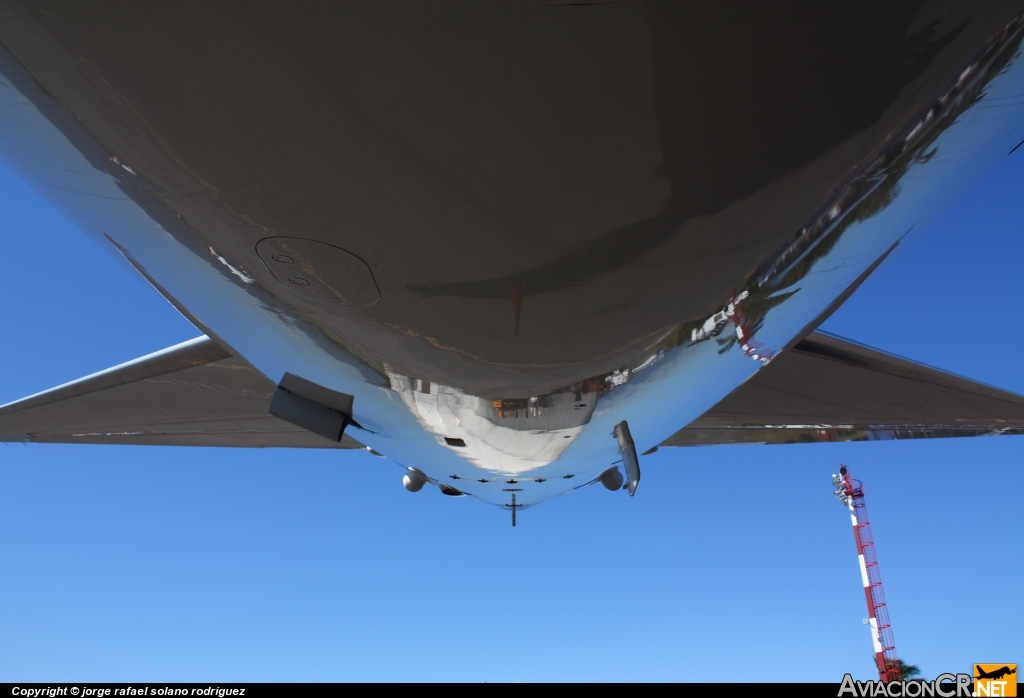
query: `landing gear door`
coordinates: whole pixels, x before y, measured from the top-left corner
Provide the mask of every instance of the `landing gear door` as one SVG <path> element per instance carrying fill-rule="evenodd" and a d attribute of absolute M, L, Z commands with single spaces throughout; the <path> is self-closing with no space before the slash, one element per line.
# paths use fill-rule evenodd
<path fill-rule="evenodd" d="M 613 433 L 617 440 L 626 476 L 623 488 L 629 492 L 630 496 L 634 495 L 640 480 L 640 471 L 638 458 L 633 440 L 626 421 L 622 421 L 614 427 Z"/>

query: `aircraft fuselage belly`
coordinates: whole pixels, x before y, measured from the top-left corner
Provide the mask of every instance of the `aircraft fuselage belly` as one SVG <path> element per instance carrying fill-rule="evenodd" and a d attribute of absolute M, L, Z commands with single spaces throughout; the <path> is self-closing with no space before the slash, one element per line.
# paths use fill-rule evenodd
<path fill-rule="evenodd" d="M 89 234 L 144 275 L 204 330 L 276 382 L 287 372 L 353 397 L 358 441 L 444 485 L 499 505 L 529 506 L 597 478 L 620 458 L 613 427 L 626 420 L 638 453 L 657 445 L 712 406 L 825 318 L 851 286 L 1024 138 L 1024 66 L 1017 57 L 1022 32 L 1021 3 L 911 6 L 633 4 L 475 7 L 134 3 L 0 3 L 0 156 Z"/>

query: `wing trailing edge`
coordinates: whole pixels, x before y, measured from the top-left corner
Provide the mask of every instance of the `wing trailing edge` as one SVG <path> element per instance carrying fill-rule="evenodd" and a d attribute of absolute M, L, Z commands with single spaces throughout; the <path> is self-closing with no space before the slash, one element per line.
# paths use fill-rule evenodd
<path fill-rule="evenodd" d="M 1024 397 L 820 332 L 815 332 L 784 352 L 710 410 L 661 444 L 665 446 L 687 446 L 750 443 L 770 444 L 909 439 L 1010 434 L 1024 434 Z"/>
<path fill-rule="evenodd" d="M 336 443 L 267 413 L 276 385 L 248 363 L 204 336 L 0 407 L 0 442 L 15 442 L 255 447 L 365 448 L 348 434 Z"/>

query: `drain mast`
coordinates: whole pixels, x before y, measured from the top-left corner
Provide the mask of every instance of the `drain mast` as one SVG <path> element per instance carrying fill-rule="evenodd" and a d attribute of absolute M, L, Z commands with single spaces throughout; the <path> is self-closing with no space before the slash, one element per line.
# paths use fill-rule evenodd
<path fill-rule="evenodd" d="M 871 626 L 872 639 L 876 663 L 881 681 L 885 683 L 902 680 L 900 667 L 886 606 L 875 548 L 865 503 L 862 482 L 851 477 L 846 466 L 841 464 L 840 473 L 833 476 L 834 494 L 850 511 L 859 563 L 869 614 L 865 622 Z"/>

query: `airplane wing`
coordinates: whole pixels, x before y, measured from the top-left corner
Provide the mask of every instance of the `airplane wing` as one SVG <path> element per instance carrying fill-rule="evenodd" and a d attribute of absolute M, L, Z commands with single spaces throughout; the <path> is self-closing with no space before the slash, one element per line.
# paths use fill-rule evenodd
<path fill-rule="evenodd" d="M 1007 434 L 1024 434 L 1024 397 L 954 375 L 821 332 L 814 332 L 771 362 L 698 419 L 663 442 L 661 446 L 687 446 L 740 443 L 790 443 L 906 439 Z"/>
<path fill-rule="evenodd" d="M 346 434 L 339 444 L 268 414 L 268 407 L 276 386 L 243 359 L 234 356 L 210 339 L 204 336 L 0 407 L 0 442 L 17 442 L 255 447 L 366 448 Z"/>
<path fill-rule="evenodd" d="M 1024 434 L 1024 397 L 985 385 L 817 331 L 777 358 L 701 417 L 662 443 L 662 447 L 743 443 L 795 443 Z M 20 442 L 257 447 L 365 448 L 348 434 L 337 444 L 267 413 L 275 385 L 241 358 L 235 357 L 207 337 L 201 337 L 0 407 L 0 442 Z"/>

